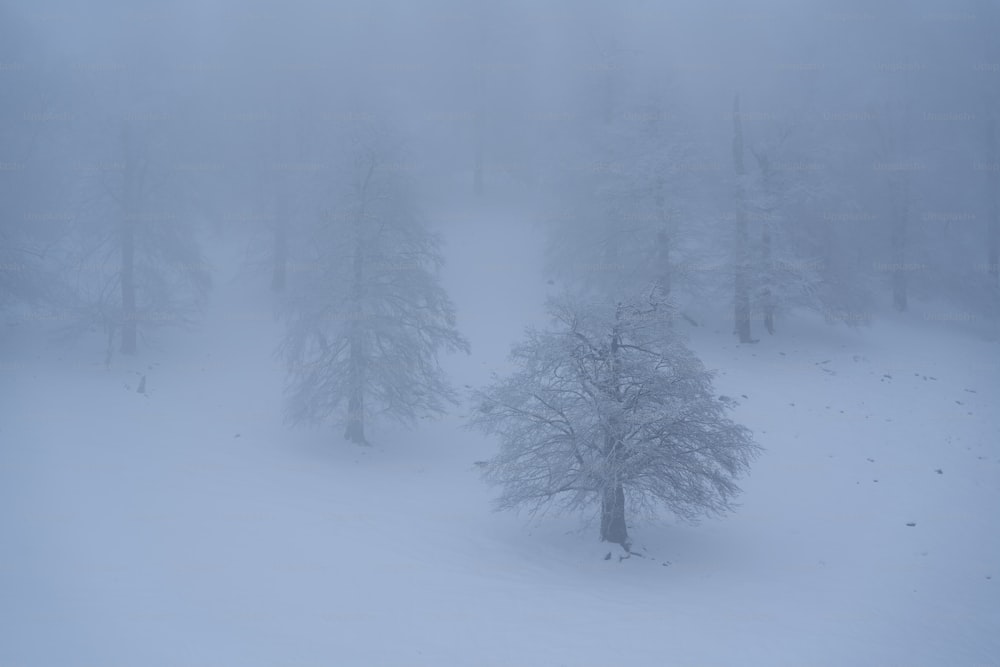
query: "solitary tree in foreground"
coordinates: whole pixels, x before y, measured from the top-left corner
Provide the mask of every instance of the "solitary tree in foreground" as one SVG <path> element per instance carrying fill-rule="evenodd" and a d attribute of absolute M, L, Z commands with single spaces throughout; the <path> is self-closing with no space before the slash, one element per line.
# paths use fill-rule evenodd
<path fill-rule="evenodd" d="M 749 430 L 725 417 L 729 401 L 712 394 L 711 374 L 670 329 L 668 308 L 663 302 L 587 304 L 566 297 L 548 304 L 556 326 L 552 331 L 529 331 L 526 340 L 513 347 L 511 357 L 518 370 L 476 394 L 471 426 L 500 437 L 500 453 L 485 465 L 485 479 L 502 487 L 497 509 L 526 508 L 533 512 L 552 506 L 568 512 L 600 506 L 600 539 L 630 548 L 627 511 L 651 512 L 662 506 L 684 519 L 728 512 L 740 489 L 735 482 L 759 451 Z"/>
<path fill-rule="evenodd" d="M 457 332 L 452 304 L 436 275 L 442 263 L 439 238 L 423 227 L 391 149 L 377 138 L 361 143 L 356 149 L 346 185 L 338 194 L 341 207 L 324 215 L 310 242 L 312 253 L 289 286 L 286 303 L 287 335 L 280 349 L 289 367 L 287 420 L 294 422 L 343 421 L 346 440 L 366 445 L 365 425 L 370 418 L 384 415 L 408 422 L 426 414 L 442 413 L 455 396 L 436 360 L 440 350 L 469 352 L 468 342 Z"/>

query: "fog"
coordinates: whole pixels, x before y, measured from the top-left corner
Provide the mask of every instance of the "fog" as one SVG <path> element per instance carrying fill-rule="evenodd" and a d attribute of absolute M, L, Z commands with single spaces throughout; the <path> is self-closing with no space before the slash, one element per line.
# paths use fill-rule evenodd
<path fill-rule="evenodd" d="M 254 2 L 177 0 L 167 3 L 7 0 L 0 7 L 0 475 L 10 501 L 0 519 L 12 556 L 0 579 L 15 593 L 0 603 L 0 664 L 311 664 L 613 664 L 629 627 L 625 602 L 601 621 L 594 598 L 680 605 L 632 618 L 651 634 L 631 645 L 632 664 L 666 664 L 651 636 L 686 616 L 677 664 L 974 664 L 996 659 L 996 599 L 987 590 L 1000 548 L 983 507 L 995 506 L 1000 309 L 1000 3 L 989 0 L 769 0 L 762 2 L 595 0 Z M 743 581 L 750 583 L 724 630 L 764 639 L 749 648 L 710 640 L 713 613 Z M 552 620 L 556 644 L 545 644 L 544 623 L 522 618 L 505 585 Z M 200 627 L 194 653 L 154 652 L 144 642 L 172 642 Z M 275 513 L 250 529 L 231 517 L 260 502 Z M 176 568 L 191 548 L 204 548 L 207 571 Z M 522 640 L 480 652 L 509 628 Z M 318 553 L 314 571 L 283 551 Z M 132 502 L 143 519 L 115 513 Z M 778 645 L 797 622 L 799 641 Z M 66 649 L 38 648 L 53 637 Z"/>
<path fill-rule="evenodd" d="M 996 42 L 992 38 L 998 8 L 992 3 L 780 3 L 743 7 L 697 3 L 513 3 L 473 6 L 463 2 L 295 4 L 284 7 L 214 2 L 161 7 L 106 3 L 84 11 L 70 3 L 7 3 L 4 10 L 5 236 L 23 233 L 24 216 L 74 216 L 88 197 L 80 172 L 83 164 L 113 159 L 121 123 L 129 122 L 142 141 L 158 147 L 149 157 L 182 182 L 183 196 L 199 201 L 187 214 L 199 227 L 247 214 L 247 203 L 285 189 L 305 215 L 325 205 L 317 193 L 296 192 L 331 175 L 339 143 L 377 120 L 398 135 L 412 179 L 441 206 L 469 194 L 478 158 L 486 194 L 506 203 L 529 201 L 536 207 L 564 200 L 583 164 L 609 163 L 607 137 L 660 118 L 663 129 L 684 138 L 689 150 L 664 156 L 664 169 L 694 172 L 696 182 L 671 187 L 670 200 L 699 209 L 698 217 L 719 218 L 728 205 L 702 206 L 732 192 L 733 97 L 739 93 L 748 149 L 768 147 L 786 175 L 811 176 L 843 206 L 876 218 L 854 243 L 868 246 L 888 226 L 885 166 L 905 162 L 916 190 L 909 201 L 912 255 L 923 254 L 919 244 L 945 242 L 927 257 L 949 286 L 965 273 L 989 273 L 995 246 L 990 193 L 995 187 Z M 813 200 L 803 212 L 814 218 L 846 214 Z M 22 199 L 58 180 L 60 193 L 29 204 Z M 894 146 L 879 158 L 879 144 Z"/>

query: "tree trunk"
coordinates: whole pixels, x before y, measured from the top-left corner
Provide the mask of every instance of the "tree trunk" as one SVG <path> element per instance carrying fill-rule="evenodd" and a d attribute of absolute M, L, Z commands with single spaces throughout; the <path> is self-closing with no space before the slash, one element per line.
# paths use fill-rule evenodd
<path fill-rule="evenodd" d="M 363 377 L 360 371 L 360 360 L 353 342 L 350 351 L 351 358 L 350 362 L 351 372 L 348 405 L 347 425 L 344 436 L 348 441 L 361 445 L 368 445 L 364 432 L 364 408 Z"/>
<path fill-rule="evenodd" d="M 773 296 L 770 287 L 765 287 L 762 293 L 764 324 L 768 334 L 772 335 L 775 333 L 774 322 L 774 309 Z M 769 277 L 769 283 L 773 284 L 771 278 L 773 271 L 771 264 L 771 239 L 769 223 L 765 222 L 763 226 L 762 237 L 762 242 L 764 267 Z"/>
<path fill-rule="evenodd" d="M 990 198 L 990 211 L 987 226 L 987 272 L 992 286 L 1000 288 L 1000 164 L 998 164 L 997 143 L 1000 139 L 996 133 L 996 119 L 991 117 L 988 122 L 987 151 L 987 182 L 989 186 Z"/>
<path fill-rule="evenodd" d="M 628 551 L 629 545 L 625 516 L 625 503 L 623 486 L 618 477 L 621 464 L 625 454 L 620 437 L 621 420 L 618 412 L 609 415 L 608 430 L 605 436 L 605 464 L 610 477 L 613 481 L 604 488 L 602 495 L 601 522 L 601 540 L 619 544 Z M 620 353 L 620 332 L 617 322 L 610 340 L 610 374 L 608 392 L 616 405 L 621 405 L 623 398 L 620 383 L 621 366 Z M 622 308 L 620 304 L 616 310 L 616 322 L 621 320 Z"/>
<path fill-rule="evenodd" d="M 656 207 L 661 227 L 657 234 L 656 253 L 656 268 L 657 278 L 656 283 L 662 298 L 668 300 L 672 290 L 672 271 L 670 254 L 671 249 L 670 223 L 666 210 L 663 177 L 657 179 Z"/>
<path fill-rule="evenodd" d="M 617 93 L 617 70 L 619 53 L 616 40 L 613 36 L 609 41 L 608 48 L 603 50 L 602 57 L 603 72 L 602 111 L 603 120 L 606 125 L 610 125 L 614 119 Z"/>
<path fill-rule="evenodd" d="M 366 368 L 368 351 L 366 346 L 364 302 L 366 298 L 364 280 L 366 242 L 365 229 L 367 190 L 376 165 L 373 159 L 361 184 L 360 191 L 361 205 L 357 216 L 354 242 L 353 271 L 351 290 L 351 301 L 349 346 L 348 410 L 345 438 L 349 441 L 362 445 L 368 445 L 364 432 L 364 391 L 366 379 Z"/>
<path fill-rule="evenodd" d="M 274 227 L 273 266 L 271 288 L 275 291 L 283 291 L 286 285 L 287 265 L 287 227 L 288 203 L 286 193 L 280 193 L 277 200 L 275 227 Z"/>
<path fill-rule="evenodd" d="M 737 250 L 736 257 L 734 294 L 735 300 L 734 312 L 735 330 L 740 343 L 750 343 L 754 342 L 751 331 L 751 317 L 749 279 L 749 269 L 747 262 L 748 231 L 745 211 L 737 211 Z"/>
<path fill-rule="evenodd" d="M 128 355 L 135 354 L 137 350 L 137 322 L 135 285 L 134 274 L 134 234 L 133 223 L 127 221 L 123 223 L 121 245 L 121 273 L 120 277 L 122 304 L 122 331 L 121 352 Z"/>
<path fill-rule="evenodd" d="M 484 187 L 484 147 L 485 137 L 484 124 L 485 120 L 483 114 L 480 110 L 475 116 L 474 123 L 475 127 L 474 132 L 475 136 L 473 185 L 475 196 L 482 196 Z"/>
<path fill-rule="evenodd" d="M 901 175 L 895 186 L 894 208 L 891 232 L 892 260 L 892 282 L 893 304 L 895 309 L 900 312 L 906 312 L 908 305 L 908 281 L 906 261 L 906 238 L 908 219 L 907 203 L 908 192 L 906 175 Z"/>
<path fill-rule="evenodd" d="M 620 273 L 619 255 L 620 254 L 618 232 L 614 231 L 608 236 L 605 243 L 604 249 L 603 266 L 599 268 L 605 276 L 609 277 L 615 276 L 615 281 L 608 280 L 605 284 L 612 284 L 617 286 L 617 280 Z"/>
<path fill-rule="evenodd" d="M 601 541 L 619 544 L 628 551 L 630 544 L 625 517 L 625 499 L 624 490 L 621 483 L 607 487 L 602 494 L 601 517 Z"/>
<path fill-rule="evenodd" d="M 353 274 L 351 320 L 351 331 L 349 343 L 348 412 L 345 434 L 346 439 L 357 444 L 367 444 L 364 433 L 364 395 L 366 352 L 365 348 L 363 300 L 363 240 L 360 229 L 353 259 Z"/>
<path fill-rule="evenodd" d="M 670 236 L 666 231 L 662 230 L 657 233 L 657 248 L 656 252 L 657 256 L 657 274 L 656 285 L 659 290 L 661 297 L 665 300 L 669 299 L 672 289 L 672 276 L 670 260 Z"/>
<path fill-rule="evenodd" d="M 614 119 L 615 93 L 615 80 L 614 63 L 609 60 L 605 64 L 603 100 L 603 120 L 606 125 L 610 125 Z"/>
<path fill-rule="evenodd" d="M 122 310 L 122 329 L 121 352 L 128 355 L 135 354 L 137 347 L 136 294 L 134 269 L 135 259 L 135 227 L 138 220 L 138 207 L 139 167 L 129 127 L 126 122 L 122 128 L 122 140 L 125 159 L 122 207 L 122 218 L 120 231 L 121 253 L 120 283 Z"/>
<path fill-rule="evenodd" d="M 743 179 L 745 175 L 743 135 L 738 94 L 734 100 L 733 114 L 734 126 L 733 154 L 735 171 L 737 178 L 736 209 L 736 242 L 734 268 L 734 318 L 735 332 L 738 336 L 740 343 L 753 343 L 751 332 L 748 253 L 749 239 L 748 224 Z"/>

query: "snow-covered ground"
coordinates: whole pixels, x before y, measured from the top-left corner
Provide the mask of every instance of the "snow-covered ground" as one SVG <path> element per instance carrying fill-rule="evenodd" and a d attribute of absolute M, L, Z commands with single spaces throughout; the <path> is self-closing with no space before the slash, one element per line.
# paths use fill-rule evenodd
<path fill-rule="evenodd" d="M 797 317 L 755 346 L 738 346 L 722 320 L 692 330 L 692 344 L 717 375 L 717 390 L 741 401 L 735 417 L 753 429 L 766 450 L 745 484 L 738 514 L 690 527 L 665 520 L 631 527 L 641 558 L 603 560 L 609 550 L 578 517 L 525 518 L 494 513 L 473 461 L 489 457 L 495 445 L 463 427 L 462 412 L 415 429 L 375 428 L 372 449 L 347 445 L 333 429 L 290 429 L 281 423 L 282 370 L 271 354 L 280 332 L 260 287 L 220 254 L 213 302 L 199 331 L 163 333 L 158 346 L 106 369 L 97 338 L 69 348 L 50 343 L 39 324 L 4 325 L 0 338 L 0 666 L 639 665 L 986 665 L 1000 662 L 1000 413 L 1000 357 L 994 344 L 916 314 L 856 331 Z M 472 215 L 449 217 L 446 280 L 474 354 L 444 360 L 457 384 L 482 384 L 492 371 L 504 372 L 507 348 L 528 323 L 542 323 L 540 261 L 536 231 L 512 217 L 480 222 Z M 146 395 L 135 392 L 141 373 L 147 377 Z"/>

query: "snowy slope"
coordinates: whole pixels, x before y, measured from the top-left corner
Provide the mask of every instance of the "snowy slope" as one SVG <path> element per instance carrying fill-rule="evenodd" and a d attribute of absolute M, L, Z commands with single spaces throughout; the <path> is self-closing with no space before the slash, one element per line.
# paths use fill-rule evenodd
<path fill-rule="evenodd" d="M 635 526 L 632 533 L 648 558 L 603 560 L 608 550 L 577 517 L 520 518 L 490 512 L 491 491 L 479 482 L 473 462 L 491 455 L 493 444 L 462 428 L 461 413 L 416 429 L 377 428 L 370 450 L 346 445 L 332 430 L 287 429 L 280 420 L 282 370 L 270 355 L 280 333 L 259 286 L 237 271 L 237 262 L 220 253 L 215 300 L 200 331 L 164 333 L 161 348 L 104 368 L 97 340 L 68 349 L 50 344 L 32 323 L 3 328 L 0 428 L 0 665 L 730 665 L 970 665 L 995 664 L 1000 654 L 1000 539 L 993 514 L 1000 505 L 1000 383 L 996 345 L 920 320 L 880 321 L 871 328 L 853 332 L 800 318 L 756 346 L 737 346 L 724 324 L 693 329 L 693 345 L 718 375 L 717 390 L 739 399 L 738 416 L 768 449 L 756 464 L 737 515 L 692 526 L 664 522 Z M 513 217 L 485 221 L 449 216 L 446 279 L 474 354 L 444 361 L 458 384 L 478 384 L 505 368 L 506 350 L 526 324 L 542 322 L 537 232 Z M 147 395 L 135 393 L 140 372 L 147 375 Z"/>

